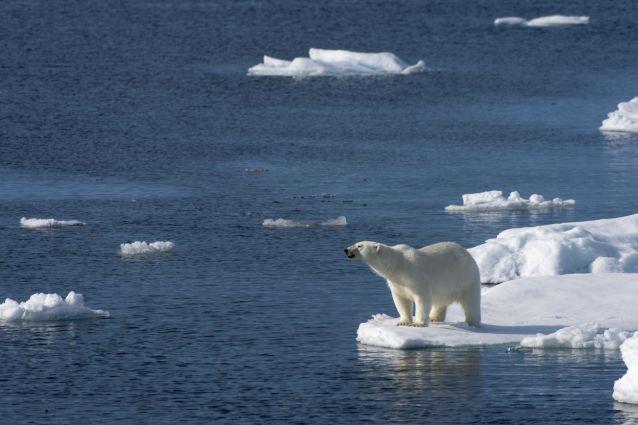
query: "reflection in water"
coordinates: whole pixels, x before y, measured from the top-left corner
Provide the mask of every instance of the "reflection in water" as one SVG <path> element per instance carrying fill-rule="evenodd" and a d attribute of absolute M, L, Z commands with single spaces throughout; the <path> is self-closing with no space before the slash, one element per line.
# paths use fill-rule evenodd
<path fill-rule="evenodd" d="M 622 361 L 617 350 L 508 350 L 504 347 L 453 349 L 437 348 L 411 351 L 382 349 L 360 345 L 358 350 L 359 377 L 363 386 L 358 388 L 360 406 L 379 406 L 375 419 L 395 423 L 481 424 L 486 423 L 530 423 L 530 417 L 538 423 L 611 423 L 632 424 L 638 412 L 630 407 L 620 406 L 613 410 L 612 392 L 614 371 L 621 375 Z M 592 422 L 591 418 L 599 418 L 602 422 Z"/>
<path fill-rule="evenodd" d="M 455 350 L 441 348 L 422 350 L 395 350 L 359 345 L 358 350 L 358 358 L 361 364 L 365 380 L 386 382 L 391 389 L 395 396 L 390 399 L 398 416 L 414 408 L 415 403 L 420 404 L 423 399 L 428 400 L 428 404 L 439 402 L 440 407 L 448 404 L 457 397 L 460 392 L 466 397 L 473 392 L 459 391 L 460 388 L 481 388 L 481 380 L 482 350 L 478 348 Z"/>
<path fill-rule="evenodd" d="M 615 423 L 622 425 L 638 425 L 638 405 L 631 404 L 625 403 L 621 403 L 615 402 L 613 406 L 615 413 Z"/>

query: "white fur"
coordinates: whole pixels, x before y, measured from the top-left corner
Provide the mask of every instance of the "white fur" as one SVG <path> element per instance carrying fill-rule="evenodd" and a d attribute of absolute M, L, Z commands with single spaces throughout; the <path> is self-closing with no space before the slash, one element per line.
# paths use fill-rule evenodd
<path fill-rule="evenodd" d="M 479 326 L 481 319 L 480 304 L 481 292 L 478 266 L 468 251 L 458 244 L 450 242 L 437 243 L 417 250 L 407 245 L 388 246 L 377 242 L 363 241 L 346 248 L 346 254 L 351 259 L 359 259 L 371 267 L 374 272 L 386 279 L 397 309 L 400 315 L 399 326 L 428 326 L 430 321 L 444 321 L 447 306 L 458 301 L 464 309 L 466 321 L 469 325 Z M 412 314 L 414 306 L 415 311 L 413 320 Z"/>

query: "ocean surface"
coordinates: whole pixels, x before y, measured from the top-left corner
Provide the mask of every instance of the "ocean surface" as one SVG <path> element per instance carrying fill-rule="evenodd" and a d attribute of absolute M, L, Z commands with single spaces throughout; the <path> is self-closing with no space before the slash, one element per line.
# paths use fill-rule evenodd
<path fill-rule="evenodd" d="M 83 293 L 88 306 L 110 311 L 110 319 L 0 325 L 0 423 L 7 424 L 407 423 L 468 424 L 549 423 L 638 424 L 638 409 L 612 402 L 612 385 L 626 370 L 619 353 L 590 350 L 507 351 L 507 347 L 394 351 L 357 345 L 357 326 L 376 313 L 397 314 L 384 282 L 361 264 L 347 262 L 342 248 L 362 239 L 419 246 L 450 239 L 472 247 L 510 227 L 620 216 L 637 213 L 638 137 L 604 135 L 597 130 L 607 113 L 638 94 L 638 1 L 413 1 L 282 1 L 124 0 L 48 1 L 3 0 L 0 5 L 0 294 L 22 302 L 35 292 Z M 429 72 L 408 76 L 291 79 L 246 76 L 246 70 L 267 55 L 289 59 L 307 55 L 309 47 L 393 52 L 410 64 L 424 58 Z M 492 189 L 575 199 L 575 207 L 540 213 L 445 214 L 444 206 L 461 202 L 461 194 Z M 557 13 L 591 16 L 591 25 L 566 28 L 494 28 L 495 17 L 516 15 L 529 18 Z M 118 255 L 119 244 L 137 240 L 175 242 L 172 253 L 130 259 Z M 18 227 L 20 216 L 86 220 L 84 227 L 34 231 Z M 346 215 L 347 227 L 264 228 L 265 218 L 318 222 Z M 268 170 L 259 174 L 244 171 L 254 166 Z"/>

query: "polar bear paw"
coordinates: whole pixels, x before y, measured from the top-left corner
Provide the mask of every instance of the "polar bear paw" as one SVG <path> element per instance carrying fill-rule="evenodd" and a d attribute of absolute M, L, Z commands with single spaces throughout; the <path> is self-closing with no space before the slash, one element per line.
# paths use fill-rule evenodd
<path fill-rule="evenodd" d="M 397 323 L 396 325 L 399 326 L 412 326 L 413 324 L 414 323 L 410 320 L 406 320 L 400 319 Z"/>

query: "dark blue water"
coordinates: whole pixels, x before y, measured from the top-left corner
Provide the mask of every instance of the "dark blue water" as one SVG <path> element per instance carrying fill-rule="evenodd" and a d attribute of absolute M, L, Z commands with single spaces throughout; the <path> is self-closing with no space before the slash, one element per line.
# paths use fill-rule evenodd
<path fill-rule="evenodd" d="M 638 423 L 638 412 L 611 400 L 612 383 L 626 370 L 617 352 L 573 351 L 507 352 L 504 347 L 400 352 L 356 345 L 356 327 L 374 313 L 396 314 L 384 284 L 364 267 L 346 262 L 341 248 L 361 239 L 420 245 L 451 239 L 471 247 L 509 227 L 627 215 L 637 211 L 638 138 L 607 137 L 596 129 L 617 103 L 638 95 L 638 3 L 631 1 L 301 1 L 3 1 L 0 5 L 0 296 L 23 300 L 36 292 L 83 292 L 88 306 L 110 310 L 111 319 L 0 326 L 0 416 L 3 424 L 214 423 Z M 411 64 L 423 57 L 431 72 L 402 77 L 287 79 L 246 77 L 245 72 L 265 54 L 286 58 L 306 55 L 309 47 L 394 52 Z M 460 194 L 491 189 L 576 199 L 576 208 L 541 214 L 448 215 L 443 207 L 460 201 Z M 530 18 L 554 13 L 591 15 L 590 26 L 556 29 L 496 29 L 491 22 L 498 16 L 518 15 Z M 117 253 L 120 242 L 170 240 L 177 244 L 173 253 L 126 261 Z M 346 228 L 266 229 L 260 225 L 265 217 L 318 221 L 345 215 L 350 223 Z M 21 216 L 86 220 L 87 227 L 40 231 L 19 229 Z M 245 173 L 247 167 L 266 167 L 265 173 Z"/>

